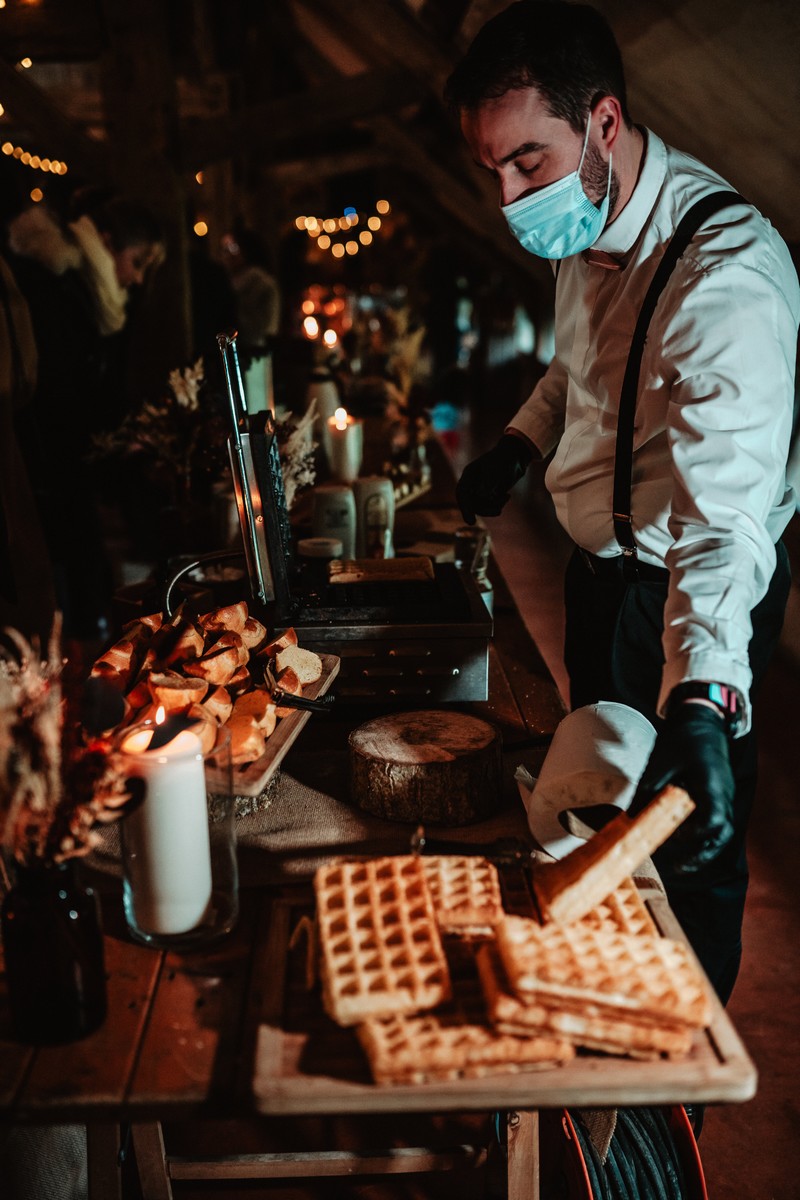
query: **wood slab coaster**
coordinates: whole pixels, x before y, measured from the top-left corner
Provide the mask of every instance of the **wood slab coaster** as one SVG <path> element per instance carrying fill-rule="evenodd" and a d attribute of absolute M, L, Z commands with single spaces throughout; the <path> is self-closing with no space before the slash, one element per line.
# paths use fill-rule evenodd
<path fill-rule="evenodd" d="M 429 710 L 379 716 L 354 730 L 349 737 L 352 799 L 362 809 L 383 818 L 398 821 L 440 823 L 459 825 L 487 818 L 497 811 L 501 789 L 502 767 L 501 738 L 496 728 L 483 720 L 457 712 Z"/>
<path fill-rule="evenodd" d="M 580 920 L 606 898 L 629 875 L 663 843 L 694 809 L 694 803 L 685 791 L 669 785 L 632 819 L 623 811 L 584 843 L 553 865 L 548 864 L 538 867 L 534 875 L 534 890 L 542 921 L 553 921 L 565 924 Z"/>

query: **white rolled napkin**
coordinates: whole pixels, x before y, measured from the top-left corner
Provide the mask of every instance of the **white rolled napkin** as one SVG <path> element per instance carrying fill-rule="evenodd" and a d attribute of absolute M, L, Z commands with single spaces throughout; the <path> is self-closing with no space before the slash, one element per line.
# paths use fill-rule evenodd
<path fill-rule="evenodd" d="M 655 728 L 641 713 L 625 705 L 613 702 L 601 702 L 574 710 L 559 723 L 537 779 L 521 764 L 515 774 L 531 832 L 541 848 L 556 859 L 561 859 L 586 840 L 570 828 L 569 815 L 573 810 L 603 805 L 626 811 L 630 805 L 639 779 L 650 755 L 656 736 Z"/>

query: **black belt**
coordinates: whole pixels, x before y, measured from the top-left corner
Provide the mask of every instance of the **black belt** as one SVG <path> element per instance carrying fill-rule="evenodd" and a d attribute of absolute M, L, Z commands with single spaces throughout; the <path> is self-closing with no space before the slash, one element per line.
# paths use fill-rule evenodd
<path fill-rule="evenodd" d="M 580 547 L 576 547 L 584 564 L 591 574 L 602 579 L 624 579 L 630 581 L 656 582 L 667 583 L 669 579 L 669 572 L 666 568 L 648 564 L 638 558 L 634 559 L 622 554 L 611 557 L 598 557 Z"/>

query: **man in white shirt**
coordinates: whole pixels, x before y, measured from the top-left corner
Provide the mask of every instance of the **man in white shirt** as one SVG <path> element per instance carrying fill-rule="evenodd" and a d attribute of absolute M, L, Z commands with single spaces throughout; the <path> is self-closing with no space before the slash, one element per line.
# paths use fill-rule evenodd
<path fill-rule="evenodd" d="M 682 217 L 703 196 L 732 189 L 717 174 L 630 121 L 622 64 L 613 35 L 601 15 L 587 6 L 520 0 L 484 26 L 447 85 L 476 162 L 497 180 L 503 212 L 513 233 L 527 250 L 553 261 L 556 283 L 556 357 L 495 447 L 466 467 L 456 491 L 464 517 L 497 516 L 533 457 L 552 456 L 545 478 L 561 522 L 576 544 L 565 585 L 567 624 L 565 650 L 573 708 L 600 700 L 618 700 L 639 709 L 657 726 L 657 740 L 634 803 L 640 805 L 670 781 L 687 787 L 697 810 L 657 858 L 670 900 L 721 998 L 726 1002 L 738 971 L 747 870 L 744 839 L 756 780 L 750 699 L 778 639 L 789 586 L 789 567 L 780 537 L 795 507 L 785 473 L 790 440 L 800 291 L 787 248 L 770 223 L 740 197 L 705 219 L 674 267 L 651 317 L 632 400 L 632 455 L 625 462 L 620 397 L 635 326 L 653 276 Z"/>

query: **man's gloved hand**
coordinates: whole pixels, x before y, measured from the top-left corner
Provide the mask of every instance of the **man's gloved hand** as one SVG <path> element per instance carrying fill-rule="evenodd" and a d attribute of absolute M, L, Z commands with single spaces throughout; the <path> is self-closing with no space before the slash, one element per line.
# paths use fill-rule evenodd
<path fill-rule="evenodd" d="M 525 441 L 511 434 L 503 434 L 495 446 L 466 466 L 456 487 L 456 498 L 466 524 L 475 525 L 476 515 L 487 516 L 498 516 L 508 499 L 510 490 L 523 476 L 533 457 L 533 452 Z"/>
<path fill-rule="evenodd" d="M 695 810 L 670 838 L 666 852 L 677 871 L 689 874 L 708 864 L 718 855 L 733 836 L 733 808 L 735 788 L 729 753 L 729 735 L 724 717 L 706 704 L 688 701 L 678 704 L 669 714 L 657 738 L 649 760 L 642 775 L 630 810 L 633 815 L 669 783 L 683 787 L 695 803 Z"/>

